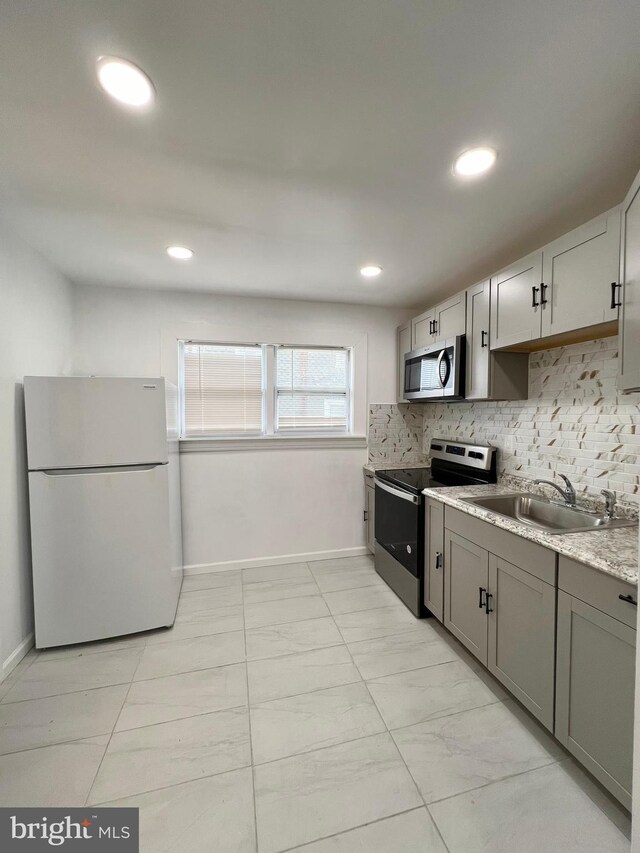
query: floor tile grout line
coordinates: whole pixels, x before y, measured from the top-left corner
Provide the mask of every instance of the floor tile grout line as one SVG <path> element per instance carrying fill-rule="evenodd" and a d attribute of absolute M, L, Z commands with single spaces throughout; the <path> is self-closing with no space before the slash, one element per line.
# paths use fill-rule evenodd
<path fill-rule="evenodd" d="M 146 795 L 168 790 L 196 782 L 203 781 L 227 774 L 232 773 L 251 768 L 250 763 L 245 763 L 235 767 L 231 768 L 175 782 L 171 784 L 161 786 L 157 788 L 150 789 L 129 794 L 111 799 L 93 803 L 85 803 L 85 805 L 96 807 L 107 806 L 111 803 L 123 800 L 128 800 Z"/>
<path fill-rule="evenodd" d="M 513 773 L 504 775 L 486 782 L 444 797 L 439 798 L 428 802 L 425 800 L 426 807 L 437 805 L 460 796 L 463 796 L 483 789 L 495 784 L 523 776 L 559 764 L 569 759 L 563 758 L 561 759 L 551 759 L 543 764 Z"/>
<path fill-rule="evenodd" d="M 130 681 L 122 681 L 114 683 L 60 693 L 8 702 L 0 702 L 0 710 L 5 706 L 13 706 L 28 702 L 32 702 L 56 698 L 62 696 L 68 696 L 75 695 L 79 693 L 87 693 L 114 687 L 122 686 L 126 684 L 140 684 L 165 678 L 177 677 L 197 672 L 202 672 L 213 669 L 220 669 L 230 666 L 237 666 L 246 663 L 246 655 L 244 658 L 226 663 L 190 670 L 186 670 L 175 673 L 171 673 L 164 675 L 158 675 L 147 678 Z"/>
<path fill-rule="evenodd" d="M 180 722 L 184 720 L 190 720 L 201 717 L 222 713 L 241 710 L 249 708 L 248 703 L 242 703 L 233 705 L 228 707 L 218 708 L 197 713 L 149 723 L 139 726 L 115 730 L 115 727 L 112 733 L 116 734 L 127 733 L 157 726 Z M 136 683 L 132 681 L 131 686 Z"/>
<path fill-rule="evenodd" d="M 251 715 L 251 701 L 249 681 L 249 670 L 247 656 L 247 632 L 245 614 L 244 585 L 242 583 L 242 601 L 245 660 L 245 669 L 247 704 L 247 710 L 251 772 L 252 799 L 253 807 L 253 836 L 255 844 L 255 850 L 258 851 L 258 832 L 257 817 L 256 784 Z"/>
<path fill-rule="evenodd" d="M 347 834 L 347 833 L 380 823 L 387 820 L 400 816 L 423 810 L 426 807 L 418 805 L 409 809 L 404 809 L 398 812 L 375 819 L 331 834 L 323 836 L 293 847 L 287 847 L 278 853 L 295 853 L 298 849 L 303 850 L 311 845 Z"/>
<path fill-rule="evenodd" d="M 98 777 L 112 740 L 118 720 L 121 715 L 128 698 L 131 688 L 134 682 L 135 675 L 140 665 L 144 652 L 144 648 L 142 648 L 139 657 L 138 661 L 122 703 L 115 719 L 101 758 L 92 780 L 87 790 L 87 794 L 83 805 L 87 805 L 92 791 Z"/>
<path fill-rule="evenodd" d="M 32 752 L 36 750 L 69 745 L 69 744 L 80 743 L 102 737 L 107 737 L 111 734 L 109 730 L 65 740 L 45 743 L 8 752 L 0 753 L 0 761 L 5 757 L 17 755 L 24 753 Z"/>

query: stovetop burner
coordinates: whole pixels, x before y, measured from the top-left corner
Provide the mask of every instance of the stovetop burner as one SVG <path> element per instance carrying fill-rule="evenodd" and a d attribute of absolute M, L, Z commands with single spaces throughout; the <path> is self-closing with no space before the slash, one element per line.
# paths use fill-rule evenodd
<path fill-rule="evenodd" d="M 487 445 L 478 445 L 465 442 L 456 442 L 444 439 L 433 439 L 430 446 L 431 467 L 380 470 L 376 472 L 376 478 L 397 485 L 415 495 L 420 495 L 425 488 L 435 488 L 448 486 L 479 485 L 497 482 L 495 448 Z"/>

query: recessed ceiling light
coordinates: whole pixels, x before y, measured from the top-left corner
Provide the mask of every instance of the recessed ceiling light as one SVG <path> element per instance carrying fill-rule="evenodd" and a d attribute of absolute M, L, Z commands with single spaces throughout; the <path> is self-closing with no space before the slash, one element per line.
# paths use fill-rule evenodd
<path fill-rule="evenodd" d="M 155 90 L 150 78 L 136 65 L 126 60 L 116 57 L 102 56 L 97 59 L 96 65 L 98 80 L 103 89 L 113 98 L 126 105 L 136 107 L 143 107 L 149 104 L 154 98 Z"/>
<path fill-rule="evenodd" d="M 190 248 L 182 246 L 169 246 L 166 250 L 168 255 L 172 258 L 180 260 L 187 260 L 193 257 L 194 252 Z"/>
<path fill-rule="evenodd" d="M 366 265 L 360 269 L 360 272 L 363 277 L 369 278 L 373 278 L 378 276 L 382 273 L 382 268 L 378 265 Z"/>
<path fill-rule="evenodd" d="M 464 151 L 456 160 L 454 166 L 454 174 L 461 176 L 473 176 L 481 174 L 490 169 L 494 164 L 498 153 L 494 149 L 486 147 L 480 147 Z"/>

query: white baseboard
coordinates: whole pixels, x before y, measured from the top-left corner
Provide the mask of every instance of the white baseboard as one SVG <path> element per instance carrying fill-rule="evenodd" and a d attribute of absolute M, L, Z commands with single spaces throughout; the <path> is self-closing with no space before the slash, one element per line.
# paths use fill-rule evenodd
<path fill-rule="evenodd" d="M 262 567 L 316 561 L 365 555 L 370 553 L 365 545 L 356 547 L 323 551 L 282 555 L 278 556 L 212 563 L 184 565 L 184 576 L 207 573 L 228 571 L 238 569 Z"/>
<path fill-rule="evenodd" d="M 2 664 L 2 668 L 0 674 L 0 681 L 4 680 L 15 668 L 34 645 L 34 633 L 30 632 L 27 636 L 5 660 Z"/>

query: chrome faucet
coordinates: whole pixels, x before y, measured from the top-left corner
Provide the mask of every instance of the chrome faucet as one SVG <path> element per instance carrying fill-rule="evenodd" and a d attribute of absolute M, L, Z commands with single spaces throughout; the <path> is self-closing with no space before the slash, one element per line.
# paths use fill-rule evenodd
<path fill-rule="evenodd" d="M 566 488 L 564 489 L 556 483 L 550 480 L 542 479 L 537 479 L 533 481 L 535 485 L 543 484 L 551 486 L 557 490 L 562 496 L 566 504 L 572 507 L 576 507 L 576 492 L 570 480 L 563 473 L 558 475 L 565 482 Z"/>
<path fill-rule="evenodd" d="M 615 493 L 606 489 L 601 491 L 601 494 L 605 497 L 606 505 L 605 513 L 608 519 L 614 518 L 614 512 L 617 501 Z"/>

